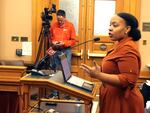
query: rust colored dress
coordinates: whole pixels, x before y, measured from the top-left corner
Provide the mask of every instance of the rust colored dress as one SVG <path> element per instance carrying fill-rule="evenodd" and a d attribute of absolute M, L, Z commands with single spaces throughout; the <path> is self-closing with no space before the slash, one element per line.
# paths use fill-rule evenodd
<path fill-rule="evenodd" d="M 100 90 L 100 113 L 144 113 L 144 105 L 143 98 L 138 88 L 136 86 L 135 88 L 137 80 L 140 74 L 141 61 L 139 51 L 138 53 L 138 48 L 134 41 L 133 42 L 131 38 L 126 38 L 122 40 L 117 44 L 115 45 L 113 49 L 108 52 L 107 56 L 103 59 L 102 64 L 102 72 L 110 74 L 114 74 L 118 76 L 121 83 L 121 85 L 120 87 L 116 86 L 114 86 L 104 83 L 102 83 Z"/>

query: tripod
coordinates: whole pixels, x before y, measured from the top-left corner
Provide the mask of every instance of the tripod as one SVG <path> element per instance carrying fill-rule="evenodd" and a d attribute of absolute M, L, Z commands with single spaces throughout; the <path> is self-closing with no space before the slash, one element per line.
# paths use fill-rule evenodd
<path fill-rule="evenodd" d="M 50 30 L 49 32 L 50 25 L 50 21 L 52 21 L 53 17 L 52 18 L 52 13 L 56 13 L 56 5 L 52 4 L 52 8 L 51 9 L 47 8 L 44 8 L 44 12 L 41 13 L 42 22 L 42 26 L 38 41 L 40 41 L 37 55 L 36 59 L 34 64 L 35 64 L 34 68 L 37 69 L 42 69 L 40 68 L 44 66 L 44 69 L 48 69 L 46 68 L 51 67 L 51 68 L 53 67 L 49 65 L 50 63 L 50 61 L 51 60 L 52 61 L 53 61 L 53 57 L 49 57 L 47 54 L 40 62 L 39 60 L 41 52 L 43 47 L 43 42 L 44 44 L 44 55 L 46 54 L 46 50 L 51 46 L 52 46 L 51 38 L 50 41 L 46 39 L 50 38 Z M 49 61 L 48 59 L 49 59 L 51 59 Z"/>
<path fill-rule="evenodd" d="M 38 69 L 42 67 L 40 66 L 46 66 L 43 68 L 49 67 L 47 65 L 49 64 L 48 60 L 49 58 L 48 56 L 42 64 L 41 65 L 41 61 L 39 61 L 40 56 L 43 46 L 44 48 L 44 56 L 46 54 L 46 50 L 49 48 L 50 44 L 48 40 L 49 37 L 50 39 L 50 30 L 49 32 L 50 25 L 48 24 L 43 23 L 42 26 L 40 34 L 38 39 L 39 43 L 40 41 L 37 55 L 35 62 L 35 69 Z"/>

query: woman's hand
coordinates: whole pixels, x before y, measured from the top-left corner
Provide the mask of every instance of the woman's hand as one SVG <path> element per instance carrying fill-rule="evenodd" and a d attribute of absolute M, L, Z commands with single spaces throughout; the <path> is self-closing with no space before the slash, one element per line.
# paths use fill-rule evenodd
<path fill-rule="evenodd" d="M 92 77 L 95 78 L 97 78 L 97 74 L 101 72 L 101 67 L 95 62 L 97 61 L 93 61 L 93 64 L 95 64 L 91 67 L 87 65 L 82 63 L 80 67 L 82 69 L 88 74 Z"/>
<path fill-rule="evenodd" d="M 101 72 L 101 68 L 95 61 L 93 62 L 94 66 L 92 67 L 91 67 L 85 64 L 81 64 L 80 68 L 82 69 L 91 76 L 91 77 L 96 79 L 104 83 L 105 83 L 115 86 L 121 86 L 120 80 L 117 74 L 116 75 L 114 74 L 109 74 Z"/>

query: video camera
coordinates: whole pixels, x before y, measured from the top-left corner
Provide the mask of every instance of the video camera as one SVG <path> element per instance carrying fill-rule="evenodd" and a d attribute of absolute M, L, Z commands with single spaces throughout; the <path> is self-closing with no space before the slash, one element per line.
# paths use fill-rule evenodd
<path fill-rule="evenodd" d="M 52 21 L 53 17 L 52 18 L 52 13 L 56 13 L 56 5 L 54 4 L 52 4 L 52 8 L 51 9 L 47 8 L 44 8 L 44 13 L 43 11 L 41 15 L 42 21 L 42 26 L 44 26 L 44 28 L 48 33 L 48 31 L 50 27 L 50 21 Z"/>
<path fill-rule="evenodd" d="M 52 8 L 51 9 L 47 8 L 44 8 L 44 12 L 42 12 L 41 19 L 42 17 L 42 21 L 47 22 L 51 21 L 53 19 L 52 14 L 52 13 L 56 13 L 56 5 L 52 4 Z"/>

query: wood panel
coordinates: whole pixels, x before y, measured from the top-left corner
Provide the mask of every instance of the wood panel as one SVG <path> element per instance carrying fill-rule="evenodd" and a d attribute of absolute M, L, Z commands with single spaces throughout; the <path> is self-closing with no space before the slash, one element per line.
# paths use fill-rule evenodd
<path fill-rule="evenodd" d="M 116 4 L 117 2 L 116 7 L 116 12 L 127 12 L 132 14 L 137 17 L 137 18 L 140 22 L 140 14 L 141 4 L 141 0 L 116 0 Z"/>
<path fill-rule="evenodd" d="M 87 31 L 85 30 L 86 24 L 86 10 L 87 0 L 80 0 L 79 3 L 80 1 L 79 6 L 79 18 L 78 23 L 79 21 L 78 25 L 79 23 L 78 29 L 78 33 L 76 35 L 76 39 L 79 41 L 75 44 L 79 44 L 85 41 L 86 37 L 85 32 Z M 81 45 L 79 46 L 78 46 L 72 49 L 72 54 L 73 52 L 72 59 L 72 66 L 71 70 L 72 68 L 72 73 L 76 74 L 74 75 L 79 75 L 84 78 L 83 74 L 79 69 L 80 64 L 84 62 L 84 59 L 85 55 L 84 57 L 85 51 L 84 52 L 85 48 L 85 45 Z"/>
<path fill-rule="evenodd" d="M 56 77 L 55 79 L 53 78 L 42 77 L 43 78 L 39 77 L 32 77 L 32 76 L 28 74 L 25 76 L 21 78 L 21 82 L 26 86 L 28 87 L 33 86 L 31 87 L 35 86 L 41 88 L 39 87 L 51 88 L 55 89 L 66 94 L 68 94 L 81 100 L 84 101 L 85 107 L 85 112 L 83 113 L 89 113 L 90 111 L 91 103 L 96 96 L 97 91 L 99 87 L 99 86 L 96 82 L 94 85 L 92 92 L 88 92 L 82 89 L 80 89 L 76 87 L 70 85 L 66 85 L 64 82 L 62 75 L 62 73 L 60 72 L 56 72 L 58 73 L 54 76 L 52 77 Z M 72 100 L 74 101 L 69 100 L 53 99 L 47 99 L 43 97 L 44 98 L 40 97 L 39 98 L 39 105 L 40 103 L 40 102 L 44 101 L 49 102 L 57 102 L 61 103 L 61 102 L 65 103 L 69 102 L 67 103 L 73 103 L 76 101 Z M 28 107 L 26 110 L 27 111 Z M 25 101 L 27 101 L 26 99 Z"/>
<path fill-rule="evenodd" d="M 20 78 L 23 76 L 23 72 L 25 74 L 26 67 L 22 66 L 0 66 L 0 91 L 7 92 L 17 92 L 19 100 L 18 101 L 19 105 L 19 113 L 22 113 L 24 107 L 25 107 L 23 103 L 22 96 L 23 98 L 23 93 L 22 86 L 20 82 Z M 14 106 L 17 108 L 18 106 Z"/>
<path fill-rule="evenodd" d="M 150 80 L 150 72 L 141 72 L 140 76 L 137 82 L 137 84 L 138 86 L 145 82 L 146 80 Z"/>

